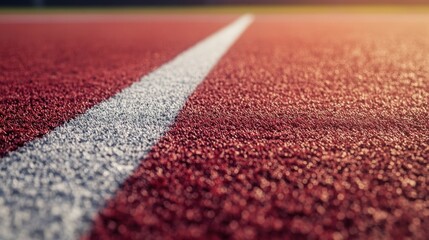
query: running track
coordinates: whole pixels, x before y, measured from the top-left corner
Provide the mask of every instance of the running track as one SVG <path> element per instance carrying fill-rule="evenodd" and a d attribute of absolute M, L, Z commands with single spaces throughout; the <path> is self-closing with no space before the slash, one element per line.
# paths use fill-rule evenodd
<path fill-rule="evenodd" d="M 141 238 L 182 239 L 334 238 L 410 238 L 423 239 L 429 235 L 429 133 L 428 109 L 429 89 L 429 18 L 422 15 L 308 15 L 249 17 L 157 16 L 153 18 L 134 16 L 0 16 L 0 31 L 9 33 L 0 35 L 0 153 L 3 157 L 0 161 L 0 239 L 39 238 L 137 239 Z"/>

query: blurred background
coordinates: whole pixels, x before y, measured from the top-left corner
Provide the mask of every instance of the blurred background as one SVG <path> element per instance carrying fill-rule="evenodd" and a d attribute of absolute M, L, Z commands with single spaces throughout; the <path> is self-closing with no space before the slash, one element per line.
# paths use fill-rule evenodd
<path fill-rule="evenodd" d="M 191 5 L 246 5 L 250 4 L 254 5 L 265 4 L 336 4 L 392 4 L 424 4 L 429 3 L 429 0 L 0 0 L 0 6 L 36 6 L 40 7 L 45 6 L 168 6 Z"/>

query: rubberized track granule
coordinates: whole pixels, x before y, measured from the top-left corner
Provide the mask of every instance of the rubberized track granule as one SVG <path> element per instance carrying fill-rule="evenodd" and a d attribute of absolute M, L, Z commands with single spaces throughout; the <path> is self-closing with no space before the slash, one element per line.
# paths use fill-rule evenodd
<path fill-rule="evenodd" d="M 133 83 L 143 76 L 226 24 L 230 18 L 220 18 L 216 21 L 205 21 L 196 17 L 187 21 L 184 17 L 174 20 L 163 19 L 150 21 L 142 19 L 137 21 L 123 21 L 115 22 L 115 18 L 106 22 L 77 22 L 73 19 L 62 23 L 60 17 L 53 16 L 51 23 L 20 23 L 0 24 L 0 31 L 8 34 L 0 34 L 0 156 L 30 141 L 47 133 L 51 130 Z"/>
<path fill-rule="evenodd" d="M 260 17 L 241 38 L 192 96 L 170 130 L 99 215 L 92 230 L 87 237 L 93 239 L 221 239 L 330 238 L 335 239 L 358 238 L 423 239 L 429 235 L 429 192 L 428 187 L 429 131 L 428 110 L 429 88 L 429 67 L 427 55 L 429 44 L 428 17 L 356 16 L 322 16 Z"/>

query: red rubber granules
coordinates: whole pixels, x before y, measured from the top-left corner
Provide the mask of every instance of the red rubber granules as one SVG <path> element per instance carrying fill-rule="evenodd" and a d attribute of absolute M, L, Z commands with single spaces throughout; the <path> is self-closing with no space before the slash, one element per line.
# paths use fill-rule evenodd
<path fill-rule="evenodd" d="M 217 21 L 205 20 L 205 17 L 188 19 L 179 16 L 175 17 L 119 21 L 115 22 L 118 16 L 112 17 L 112 21 L 62 21 L 60 17 L 57 23 L 20 23 L 6 22 L 0 23 L 0 31 L 7 34 L 0 34 L 0 156 L 37 137 L 44 135 L 49 131 L 119 91 L 149 72 L 229 22 L 231 17 L 221 18 Z"/>
<path fill-rule="evenodd" d="M 141 164 L 96 219 L 88 239 L 276 239 L 315 239 L 378 238 L 401 239 L 405 238 L 422 239 L 429 235 L 429 200 L 428 179 L 429 139 L 428 102 L 429 92 L 428 69 L 429 34 L 427 17 L 369 17 L 357 16 L 270 17 L 260 18 L 236 44 L 189 100 L 172 128 Z"/>

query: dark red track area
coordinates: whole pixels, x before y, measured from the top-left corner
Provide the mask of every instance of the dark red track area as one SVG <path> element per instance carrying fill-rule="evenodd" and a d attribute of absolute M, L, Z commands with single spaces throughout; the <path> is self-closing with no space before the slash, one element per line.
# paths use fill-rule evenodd
<path fill-rule="evenodd" d="M 53 23 L 0 23 L 0 32 L 8 34 L 0 34 L 0 156 L 35 138 L 44 134 L 122 89 L 152 70 L 228 23 L 231 18 L 221 18 L 216 21 L 195 18 L 187 20 L 182 17 L 159 17 L 130 21 L 115 21 L 115 17 L 110 21 L 85 21 L 85 17 L 74 16 L 71 21 L 59 20 Z"/>
<path fill-rule="evenodd" d="M 357 238 L 423 239 L 429 235 L 429 192 L 428 188 L 429 130 L 428 113 L 429 83 L 429 66 L 427 56 L 429 49 L 429 18 L 391 18 L 339 17 L 295 17 L 284 18 L 259 18 L 244 35 L 191 97 L 172 128 L 153 150 L 98 217 L 90 234 L 91 239 L 193 239 L 197 238 L 210 239 L 233 238 L 237 239 L 308 238 L 336 239 Z"/>

